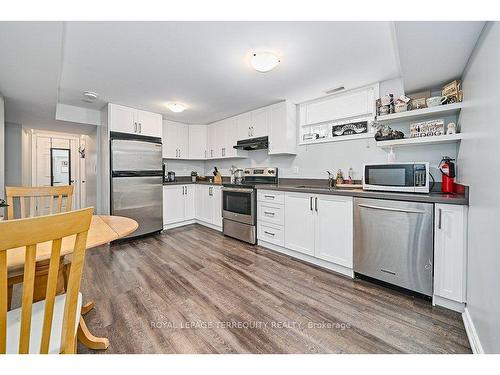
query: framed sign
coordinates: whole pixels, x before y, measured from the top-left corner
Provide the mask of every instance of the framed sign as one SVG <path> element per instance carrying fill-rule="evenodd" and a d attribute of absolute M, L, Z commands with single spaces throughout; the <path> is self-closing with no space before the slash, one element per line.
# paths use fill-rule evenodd
<path fill-rule="evenodd" d="M 348 135 L 352 135 L 366 133 L 368 132 L 368 121 L 363 121 L 359 122 L 355 122 L 339 125 L 332 125 L 332 137 L 339 137 Z"/>

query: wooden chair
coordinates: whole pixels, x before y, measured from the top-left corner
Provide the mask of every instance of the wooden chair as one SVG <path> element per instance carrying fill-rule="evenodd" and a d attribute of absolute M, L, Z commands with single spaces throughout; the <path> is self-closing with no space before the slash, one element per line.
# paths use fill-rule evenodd
<path fill-rule="evenodd" d="M 85 254 L 85 247 L 93 211 L 93 207 L 80 210 L 40 217 L 4 221 L 0 223 L 0 233 L 7 234 L 0 236 L 0 353 L 76 353 L 76 335 L 81 309 L 82 297 L 79 291 Z M 23 278 L 22 303 L 20 308 L 7 311 L 7 249 L 25 247 L 25 258 Z M 33 303 L 36 253 L 37 244 L 52 240 L 52 246 L 45 300 Z M 60 254 L 62 237 L 76 235 L 71 268 L 66 293 L 56 296 L 56 287 L 60 264 Z"/>
<path fill-rule="evenodd" d="M 74 188 L 72 184 L 67 186 L 47 186 L 37 187 L 9 186 L 5 187 L 7 205 L 8 203 L 6 220 L 16 219 L 15 214 L 18 210 L 20 218 L 39 216 L 71 211 L 73 194 Z M 12 274 L 8 281 L 8 308 L 10 309 L 12 301 L 13 286 L 22 282 L 22 269 L 17 272 Z M 70 261 L 61 259 L 62 266 L 60 270 L 61 273 L 60 282 L 57 288 L 58 292 L 63 292 L 69 273 Z M 46 283 L 49 262 L 39 262 L 36 267 L 36 282 L 41 284 Z M 40 295 L 35 292 L 34 299 L 36 301 L 44 298 L 44 295 Z M 41 288 L 35 288 L 36 292 Z M 15 208 L 19 206 L 19 210 Z"/>
<path fill-rule="evenodd" d="M 5 187 L 7 207 L 7 220 L 15 219 L 15 203 L 19 200 L 19 218 L 38 216 L 71 211 L 73 194 L 74 188 L 72 184 L 67 186 L 24 187 L 24 186 L 17 187 L 11 186 Z"/>

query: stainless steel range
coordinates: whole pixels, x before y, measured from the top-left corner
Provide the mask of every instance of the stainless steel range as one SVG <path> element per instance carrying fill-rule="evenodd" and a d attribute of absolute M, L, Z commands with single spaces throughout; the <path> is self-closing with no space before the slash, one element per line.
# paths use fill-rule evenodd
<path fill-rule="evenodd" d="M 223 233 L 228 236 L 239 239 L 248 243 L 255 244 L 257 239 L 256 226 L 257 211 L 256 204 L 256 191 L 255 186 L 262 184 L 278 184 L 278 168 L 262 167 L 264 168 L 248 168 L 244 169 L 244 176 L 241 184 L 223 184 L 222 195 Z"/>

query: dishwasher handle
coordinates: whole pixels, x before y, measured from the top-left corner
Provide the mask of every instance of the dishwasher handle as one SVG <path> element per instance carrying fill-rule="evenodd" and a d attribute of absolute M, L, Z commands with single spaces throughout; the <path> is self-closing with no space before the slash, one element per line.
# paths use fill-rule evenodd
<path fill-rule="evenodd" d="M 359 203 L 358 206 L 371 209 L 375 209 L 389 211 L 395 212 L 412 213 L 420 214 L 424 214 L 427 212 L 420 210 L 415 210 L 403 209 L 388 207 L 371 205 L 363 204 Z"/>

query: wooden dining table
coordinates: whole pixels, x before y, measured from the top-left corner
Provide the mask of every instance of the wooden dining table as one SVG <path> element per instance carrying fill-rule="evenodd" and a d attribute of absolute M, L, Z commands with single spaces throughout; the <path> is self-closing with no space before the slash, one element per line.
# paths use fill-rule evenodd
<path fill-rule="evenodd" d="M 88 233 L 86 245 L 87 250 L 103 245 L 124 237 L 134 232 L 138 227 L 138 223 L 134 220 L 126 217 L 102 215 L 93 215 Z M 80 320 L 77 335 L 78 340 L 90 349 L 107 349 L 110 341 L 106 338 L 94 336 L 89 330 L 83 318 L 84 315 L 95 307 L 95 303 L 91 301 L 85 304 L 82 308 Z M 37 268 L 40 275 L 37 282 L 35 275 L 35 290 L 34 295 L 39 297 L 36 299 L 44 299 L 46 282 L 44 276 L 46 273 L 52 250 L 51 241 L 39 244 L 38 243 L 36 255 Z M 7 261 L 8 275 L 9 279 L 20 278 L 21 283 L 25 258 L 25 247 L 19 247 L 7 251 Z M 70 256 L 73 251 L 75 236 L 70 236 L 62 239 L 61 252 L 61 263 Z M 60 285 L 64 285 L 62 279 Z"/>

